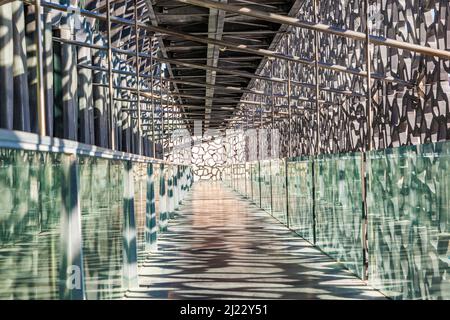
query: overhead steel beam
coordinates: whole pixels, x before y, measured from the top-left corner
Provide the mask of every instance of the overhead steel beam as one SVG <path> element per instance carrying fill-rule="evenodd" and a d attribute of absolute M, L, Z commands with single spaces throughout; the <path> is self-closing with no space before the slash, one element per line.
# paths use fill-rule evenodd
<path fill-rule="evenodd" d="M 247 16 L 266 21 L 283 25 L 287 25 L 291 26 L 344 37 L 365 42 L 366 40 L 366 33 L 341 28 L 334 26 L 306 21 L 297 18 L 259 10 L 253 9 L 246 7 L 239 6 L 220 3 L 208 0 L 175 0 L 179 2 L 198 6 L 211 9 L 216 9 Z M 371 44 L 407 50 L 429 56 L 438 57 L 446 59 L 450 59 L 450 51 L 442 50 L 387 38 L 373 35 L 369 35 L 368 40 Z"/>
<path fill-rule="evenodd" d="M 155 14 L 153 7 L 153 2 L 150 0 L 144 0 L 147 6 L 148 12 L 149 17 L 150 15 L 150 20 L 153 26 L 157 27 L 158 25 L 158 19 L 156 15 Z M 168 58 L 168 55 L 166 50 L 164 44 L 162 37 L 158 36 L 157 37 L 158 43 L 160 48 L 160 52 L 163 57 Z M 169 64 L 167 67 L 170 77 L 173 77 L 173 73 Z M 142 28 L 142 25 L 147 25 L 143 23 L 137 23 L 136 26 Z M 174 84 L 175 93 L 179 93 L 178 87 Z M 117 21 L 113 21 L 116 22 L 117 24 Z"/>
<path fill-rule="evenodd" d="M 140 22 L 142 23 L 138 23 L 138 27 L 152 32 L 169 35 L 179 38 L 201 43 L 218 45 L 220 47 L 232 51 L 242 52 L 270 58 L 275 58 L 300 63 L 312 66 L 314 65 L 314 60 L 304 58 L 295 56 L 287 56 L 271 50 L 247 48 L 247 46 L 221 40 L 193 36 L 189 34 L 175 31 L 157 26 L 153 26 Z M 320 61 L 318 63 L 320 68 L 366 77 L 367 75 L 366 71 Z M 378 80 L 401 83 L 405 85 L 410 85 L 410 83 L 392 76 L 387 77 L 376 73 L 372 73 L 371 77 Z M 84 16 L 104 21 L 106 19 L 104 15 L 86 10 L 80 8 L 80 14 Z M 43 1 L 43 6 L 61 11 L 67 11 L 69 7 L 62 5 L 45 1 Z M 128 19 L 111 16 L 111 21 L 118 24 L 133 26 L 133 21 Z M 121 50 L 116 48 L 115 51 L 119 52 Z M 169 72 L 171 77 L 173 77 L 173 73 Z M 167 58 L 167 55 L 163 56 Z M 179 61 L 185 61 L 180 59 Z"/>
<path fill-rule="evenodd" d="M 208 38 L 217 40 L 221 40 L 224 27 L 225 15 L 225 11 L 213 9 L 210 9 L 208 23 Z M 205 94 L 205 119 L 204 126 L 206 130 L 209 126 L 209 123 L 214 94 L 214 87 L 206 87 Z M 218 63 L 220 54 L 219 47 L 214 44 L 208 43 L 207 56 L 207 65 L 211 67 L 218 67 Z M 216 82 L 216 73 L 218 72 L 208 70 L 206 73 L 206 83 L 213 86 Z M 227 2 L 227 0 L 215 0 L 221 2 Z"/>

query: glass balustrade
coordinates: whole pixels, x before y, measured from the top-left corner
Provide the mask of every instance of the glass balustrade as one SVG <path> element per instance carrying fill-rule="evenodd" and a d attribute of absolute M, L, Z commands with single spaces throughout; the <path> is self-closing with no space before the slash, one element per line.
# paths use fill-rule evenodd
<path fill-rule="evenodd" d="M 312 173 L 313 167 L 313 163 L 309 157 L 300 157 L 298 158 L 290 159 L 287 164 L 288 176 L 288 190 L 289 212 L 289 227 L 302 237 L 310 242 L 314 242 L 314 230 L 313 207 L 313 177 Z"/>
<path fill-rule="evenodd" d="M 368 234 L 369 256 L 369 279 L 372 285 L 393 299 L 450 299 L 450 213 L 450 142 L 441 142 L 432 144 L 404 147 L 370 152 L 368 156 L 369 183 L 368 194 Z"/>
<path fill-rule="evenodd" d="M 156 240 L 157 233 L 152 234 L 155 217 L 162 208 L 176 209 L 192 185 L 193 176 L 189 167 L 173 165 L 171 171 L 167 172 L 163 165 L 148 162 L 51 152 L 0 148 L 0 299 L 109 299 L 122 298 L 130 285 L 129 274 L 138 274 L 136 268 L 144 263 L 146 254 Z M 171 197 L 165 195 L 167 182 L 167 174 L 171 174 Z M 165 206 L 160 206 L 161 198 L 165 201 Z"/>
<path fill-rule="evenodd" d="M 450 299 L 450 235 L 449 224 L 450 190 L 450 141 L 430 144 L 404 147 L 367 152 L 365 165 L 361 153 L 333 154 L 285 159 L 266 160 L 246 163 L 247 172 L 246 181 L 248 198 L 254 203 L 270 213 L 280 222 L 345 266 L 360 278 L 368 277 L 369 283 L 389 297 L 396 299 Z M 366 186 L 367 198 L 367 226 L 363 204 L 363 167 L 367 174 Z M 364 243 L 364 231 L 366 227 L 367 249 Z"/>
<path fill-rule="evenodd" d="M 59 272 L 62 252 L 60 248 L 61 228 L 62 186 L 64 178 L 61 162 L 64 155 L 42 152 L 5 149 L 0 149 L 0 284 L 0 299 L 58 299 L 60 295 L 60 285 Z"/>

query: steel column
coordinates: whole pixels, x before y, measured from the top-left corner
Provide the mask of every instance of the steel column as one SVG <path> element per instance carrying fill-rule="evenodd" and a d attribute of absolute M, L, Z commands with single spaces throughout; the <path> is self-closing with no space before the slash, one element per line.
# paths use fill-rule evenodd
<path fill-rule="evenodd" d="M 43 48 L 42 17 L 42 12 L 41 0 L 35 0 L 35 6 L 34 4 L 35 14 L 35 20 L 36 28 L 35 33 L 36 55 L 36 76 L 37 84 L 36 82 L 37 96 L 37 111 L 38 133 L 42 136 L 46 135 L 45 103 L 44 70 L 43 52 Z"/>
<path fill-rule="evenodd" d="M 110 147 L 113 151 L 116 149 L 115 142 L 115 135 L 114 112 L 114 100 L 113 77 L 112 46 L 111 23 L 111 0 L 106 0 L 107 37 L 107 44 L 108 50 L 107 49 L 108 72 L 108 93 L 110 113 Z"/>
<path fill-rule="evenodd" d="M 139 46 L 139 39 L 138 16 L 138 9 L 137 11 L 138 0 L 134 0 L 134 19 L 135 17 L 134 25 L 135 37 L 136 49 L 135 47 L 136 54 L 135 69 L 136 67 L 135 74 L 136 81 L 137 97 L 137 109 L 138 117 L 137 122 L 138 130 L 138 148 L 137 152 L 139 155 L 143 155 L 142 146 L 142 139 L 143 139 L 142 135 L 141 116 L 140 93 L 140 69 Z"/>

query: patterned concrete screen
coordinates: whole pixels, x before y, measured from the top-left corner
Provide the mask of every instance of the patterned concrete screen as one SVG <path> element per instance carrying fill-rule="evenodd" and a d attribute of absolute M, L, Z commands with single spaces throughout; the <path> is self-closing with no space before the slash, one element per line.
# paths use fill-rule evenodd
<path fill-rule="evenodd" d="M 372 140 L 374 148 L 378 149 L 446 140 L 450 137 L 447 122 L 450 110 L 450 61 L 444 59 L 422 55 L 404 50 L 375 45 L 371 45 L 370 56 L 370 67 L 373 77 L 370 88 L 372 100 Z M 332 153 L 361 151 L 367 130 L 365 103 L 367 86 L 365 77 L 319 68 L 319 84 L 323 88 L 320 93 L 320 128 L 317 128 L 316 106 L 314 102 L 301 101 L 315 98 L 314 86 L 315 76 L 314 66 L 291 62 L 291 76 L 292 138 L 289 142 L 287 116 L 280 116 L 274 123 L 274 127 L 280 130 L 282 157 L 286 157 L 289 143 L 292 148 L 292 156 L 313 155 L 316 147 L 315 138 L 318 131 L 320 136 L 320 153 Z M 449 32 L 450 24 L 449 1 L 429 1 L 415 0 L 397 1 L 369 0 L 369 24 L 364 21 L 363 14 L 366 10 L 362 1 L 321 0 L 318 2 L 319 22 L 350 30 L 365 32 L 368 24 L 370 34 L 400 41 L 446 50 L 450 50 Z M 341 65 L 357 70 L 366 70 L 364 42 L 329 34 L 319 33 L 319 60 L 330 65 Z M 314 60 L 314 32 L 306 29 L 288 27 L 287 34 L 277 37 L 273 46 L 274 51 Z M 279 97 L 270 98 L 271 91 L 287 96 L 287 87 L 285 83 L 270 83 L 264 80 L 256 79 L 251 81 L 249 88 L 265 92 L 268 96 L 262 100 L 269 105 L 274 104 L 277 111 L 287 112 L 287 99 Z M 271 61 L 264 59 L 259 69 L 262 76 L 287 79 L 287 61 L 278 59 Z M 306 0 L 301 6 L 296 16 L 302 20 L 314 22 L 313 0 Z M 259 101 L 259 95 L 243 94 L 243 100 Z M 389 78 L 395 81 L 386 81 L 379 78 Z M 244 109 L 239 114 L 246 115 Z M 335 90 L 348 91 L 343 93 Z"/>

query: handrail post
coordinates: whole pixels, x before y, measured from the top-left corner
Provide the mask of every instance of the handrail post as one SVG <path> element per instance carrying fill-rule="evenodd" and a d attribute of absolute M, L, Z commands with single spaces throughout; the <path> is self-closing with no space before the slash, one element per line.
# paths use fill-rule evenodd
<path fill-rule="evenodd" d="M 368 23 L 369 21 L 369 0 L 364 0 L 365 11 L 364 12 L 364 17 L 366 28 L 365 33 L 366 37 L 364 45 L 365 45 L 365 58 L 367 75 L 366 78 L 366 111 L 365 109 L 366 117 L 366 133 L 364 141 L 361 163 L 362 194 L 362 202 L 363 206 L 362 219 L 362 230 L 363 254 L 363 271 L 362 278 L 365 282 L 368 278 L 368 241 L 367 237 L 368 233 L 368 217 L 367 194 L 368 181 L 367 170 L 367 154 L 372 148 L 372 119 L 371 96 L 371 65 L 370 42 L 370 32 Z"/>
<path fill-rule="evenodd" d="M 115 137 L 114 108 L 114 96 L 113 79 L 114 81 L 113 72 L 112 44 L 111 25 L 111 0 L 106 0 L 106 7 L 107 29 L 107 51 L 108 73 L 108 98 L 110 110 L 110 147 L 112 150 L 116 150 Z"/>
<path fill-rule="evenodd" d="M 316 138 L 315 145 L 315 150 L 312 150 L 313 155 L 312 160 L 312 173 L 311 171 L 312 179 L 312 208 L 313 230 L 313 244 L 316 244 L 316 240 L 317 236 L 316 227 L 316 185 L 315 159 L 320 153 L 320 104 L 319 100 L 320 96 L 320 88 L 319 65 L 319 61 L 320 57 L 319 52 L 319 36 L 317 31 L 314 31 L 314 57 L 315 63 L 314 67 L 315 71 L 315 76 L 316 116 L 316 131 L 315 136 L 313 132 L 313 134 Z M 313 9 L 314 19 L 315 23 L 319 23 L 318 0 L 313 0 Z"/>
<path fill-rule="evenodd" d="M 134 16 L 135 46 L 135 54 L 136 52 L 135 60 L 136 58 L 135 65 L 135 69 L 136 87 L 137 93 L 136 91 L 137 101 L 136 99 L 137 107 L 137 124 L 138 128 L 137 132 L 138 140 L 138 147 L 137 154 L 141 155 L 143 154 L 142 145 L 142 139 L 143 141 L 142 132 L 142 126 L 140 96 L 140 69 L 139 46 L 139 39 L 138 16 L 138 1 L 134 0 Z"/>
<path fill-rule="evenodd" d="M 35 12 L 35 28 L 36 60 L 36 78 L 37 82 L 36 85 L 37 93 L 36 91 L 37 97 L 36 101 L 37 103 L 37 111 L 38 131 L 39 135 L 44 136 L 47 134 L 46 124 L 45 109 L 45 95 L 44 78 L 44 74 L 43 47 L 42 40 L 43 42 L 42 25 L 42 17 L 41 13 L 42 11 L 41 0 L 35 0 L 35 4 L 34 8 Z"/>
<path fill-rule="evenodd" d="M 287 156 L 285 162 L 285 177 L 286 193 L 285 191 L 286 199 L 286 225 L 289 229 L 290 225 L 289 208 L 289 192 L 288 185 L 289 187 L 288 168 L 288 160 L 292 155 L 292 147 L 291 143 L 292 137 L 291 138 L 292 124 L 292 120 L 291 97 L 291 67 L 290 62 L 291 61 L 287 60 L 287 87 L 288 109 L 288 151 Z M 285 54 L 288 55 L 289 49 L 290 37 L 289 33 L 286 33 L 286 48 L 285 46 L 286 51 Z M 317 96 L 316 99 L 317 102 Z"/>

